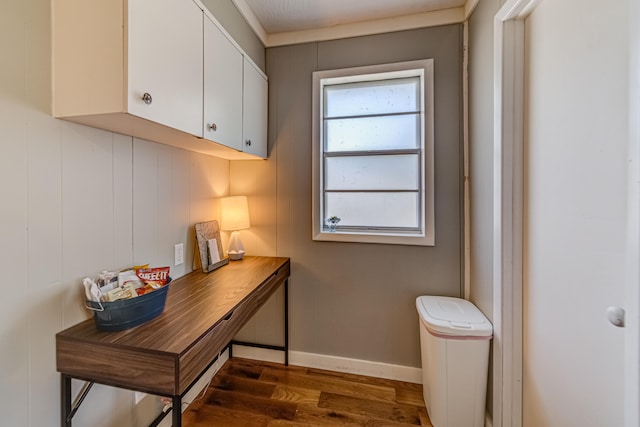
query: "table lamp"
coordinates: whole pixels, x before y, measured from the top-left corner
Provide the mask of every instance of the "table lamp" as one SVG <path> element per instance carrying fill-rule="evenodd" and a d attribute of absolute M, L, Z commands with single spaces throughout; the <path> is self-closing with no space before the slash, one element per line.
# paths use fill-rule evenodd
<path fill-rule="evenodd" d="M 244 247 L 239 234 L 239 230 L 250 228 L 250 223 L 247 200 L 246 196 L 232 196 L 230 197 L 225 197 L 220 200 L 221 204 L 221 229 L 227 231 L 232 231 L 228 248 L 229 260 L 239 260 L 243 258 L 245 252 Z"/>

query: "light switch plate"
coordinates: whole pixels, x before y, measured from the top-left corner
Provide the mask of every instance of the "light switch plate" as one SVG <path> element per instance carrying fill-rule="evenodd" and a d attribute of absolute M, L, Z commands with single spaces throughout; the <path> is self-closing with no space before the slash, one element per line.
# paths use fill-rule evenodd
<path fill-rule="evenodd" d="M 174 246 L 174 265 L 176 266 L 180 265 L 184 263 L 184 252 L 183 245 L 184 244 L 180 243 Z"/>

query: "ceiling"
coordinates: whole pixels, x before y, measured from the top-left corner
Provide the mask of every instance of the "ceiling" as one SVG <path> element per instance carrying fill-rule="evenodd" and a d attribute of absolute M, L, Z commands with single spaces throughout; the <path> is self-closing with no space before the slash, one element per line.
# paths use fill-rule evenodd
<path fill-rule="evenodd" d="M 267 46 L 331 39 L 430 26 L 462 22 L 466 19 L 479 0 L 232 0 L 261 40 Z"/>
<path fill-rule="evenodd" d="M 320 0 L 245 0 L 267 33 L 275 33 L 326 27 L 385 18 L 389 18 L 453 8 L 464 6 L 467 0 Z"/>

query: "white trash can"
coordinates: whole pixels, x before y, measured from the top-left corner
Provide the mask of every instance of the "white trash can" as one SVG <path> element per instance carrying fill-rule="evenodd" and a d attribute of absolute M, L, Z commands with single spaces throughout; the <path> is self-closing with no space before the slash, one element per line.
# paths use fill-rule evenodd
<path fill-rule="evenodd" d="M 459 298 L 432 296 L 421 296 L 415 300 L 420 319 L 420 332 L 422 367 L 423 393 L 429 416 L 434 427 L 483 427 L 485 420 L 485 410 L 489 347 L 493 332 L 492 325 L 477 307 L 470 302 Z"/>

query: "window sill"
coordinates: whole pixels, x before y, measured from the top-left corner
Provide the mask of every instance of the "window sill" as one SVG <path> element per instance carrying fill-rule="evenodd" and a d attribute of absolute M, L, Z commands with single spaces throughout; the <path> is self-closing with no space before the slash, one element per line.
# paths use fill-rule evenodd
<path fill-rule="evenodd" d="M 313 238 L 314 241 L 346 242 L 357 243 L 388 244 L 416 246 L 435 246 L 435 241 L 434 236 L 417 236 L 401 235 L 352 233 L 339 231 L 333 232 L 323 231 L 318 233 L 314 233 Z"/>

